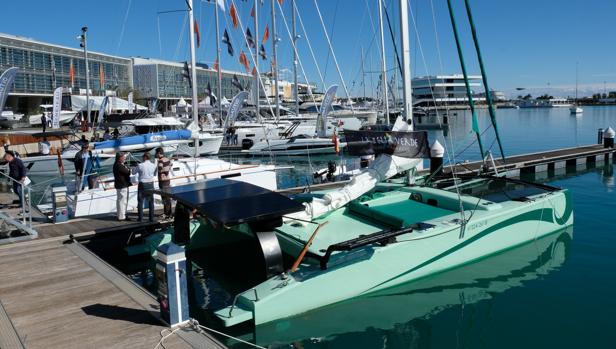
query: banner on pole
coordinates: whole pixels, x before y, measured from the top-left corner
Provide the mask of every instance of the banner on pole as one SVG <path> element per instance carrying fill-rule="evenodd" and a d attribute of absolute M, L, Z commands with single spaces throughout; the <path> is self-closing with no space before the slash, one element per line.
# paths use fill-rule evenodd
<path fill-rule="evenodd" d="M 62 104 L 62 96 L 63 88 L 59 87 L 54 90 L 53 97 L 53 101 L 52 106 L 53 104 L 52 115 L 52 128 L 56 129 L 60 128 L 60 115 Z"/>

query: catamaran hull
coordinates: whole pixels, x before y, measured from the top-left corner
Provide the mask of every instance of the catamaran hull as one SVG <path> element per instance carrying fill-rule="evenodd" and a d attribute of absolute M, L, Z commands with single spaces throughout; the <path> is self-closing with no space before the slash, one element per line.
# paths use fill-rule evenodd
<path fill-rule="evenodd" d="M 462 239 L 460 224 L 450 223 L 451 228 L 415 232 L 397 237 L 397 242 L 382 246 L 371 245 L 348 253 L 333 254 L 326 271 L 321 271 L 317 265 L 312 270 L 291 274 L 285 279 L 281 276 L 276 276 L 241 294 L 234 310 L 230 313 L 230 308 L 221 309 L 216 313 L 228 327 L 252 319 L 256 325 L 299 314 L 321 307 L 359 296 L 366 295 L 418 279 L 478 260 L 550 234 L 573 224 L 572 206 L 569 192 L 562 190 L 527 202 L 514 210 L 502 210 L 494 214 L 475 214 L 467 224 Z"/>

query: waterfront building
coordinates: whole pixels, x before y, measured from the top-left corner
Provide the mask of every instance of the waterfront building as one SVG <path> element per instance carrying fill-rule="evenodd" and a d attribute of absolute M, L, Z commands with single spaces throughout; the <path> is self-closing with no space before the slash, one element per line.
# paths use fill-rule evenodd
<path fill-rule="evenodd" d="M 34 112 L 40 104 L 51 103 L 53 91 L 56 87 L 66 87 L 73 94 L 86 94 L 86 82 L 84 54 L 82 49 L 68 47 L 37 41 L 33 39 L 0 33 L 0 74 L 5 70 L 11 67 L 18 67 L 19 71 L 12 89 L 7 100 L 6 107 L 18 112 L 28 114 Z M 92 95 L 116 95 L 125 97 L 132 88 L 132 65 L 130 59 L 94 52 L 88 52 L 90 79 L 90 88 Z M 71 65 L 73 69 L 73 80 L 71 83 Z"/>
<path fill-rule="evenodd" d="M 468 106 L 468 101 L 463 74 L 455 74 L 453 75 L 425 76 L 412 78 L 413 102 L 414 106 L 426 107 L 446 105 L 453 106 L 459 105 L 464 107 Z M 470 86 L 473 90 L 482 88 L 481 76 L 469 76 L 469 80 Z M 477 96 L 474 100 L 477 103 L 484 103 L 486 98 Z"/>

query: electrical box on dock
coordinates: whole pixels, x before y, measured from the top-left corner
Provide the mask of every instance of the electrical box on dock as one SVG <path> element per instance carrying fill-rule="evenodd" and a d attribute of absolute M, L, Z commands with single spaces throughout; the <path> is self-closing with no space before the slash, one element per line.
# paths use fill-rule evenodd
<path fill-rule="evenodd" d="M 64 222 L 68 220 L 69 217 L 67 201 L 67 186 L 53 186 L 52 189 L 52 209 L 53 215 L 52 219 L 54 223 Z"/>

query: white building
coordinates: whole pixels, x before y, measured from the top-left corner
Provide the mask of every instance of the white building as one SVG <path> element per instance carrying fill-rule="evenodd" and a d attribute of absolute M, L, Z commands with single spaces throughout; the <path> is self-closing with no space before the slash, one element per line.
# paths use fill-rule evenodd
<path fill-rule="evenodd" d="M 437 105 L 467 105 L 468 101 L 464 79 L 463 75 L 459 74 L 453 75 L 426 76 L 413 78 L 412 82 L 413 98 L 413 105 L 425 107 Z M 485 97 L 475 97 L 476 90 L 482 89 L 481 76 L 469 76 L 469 83 L 474 96 L 473 101 L 481 103 L 485 102 Z"/>

